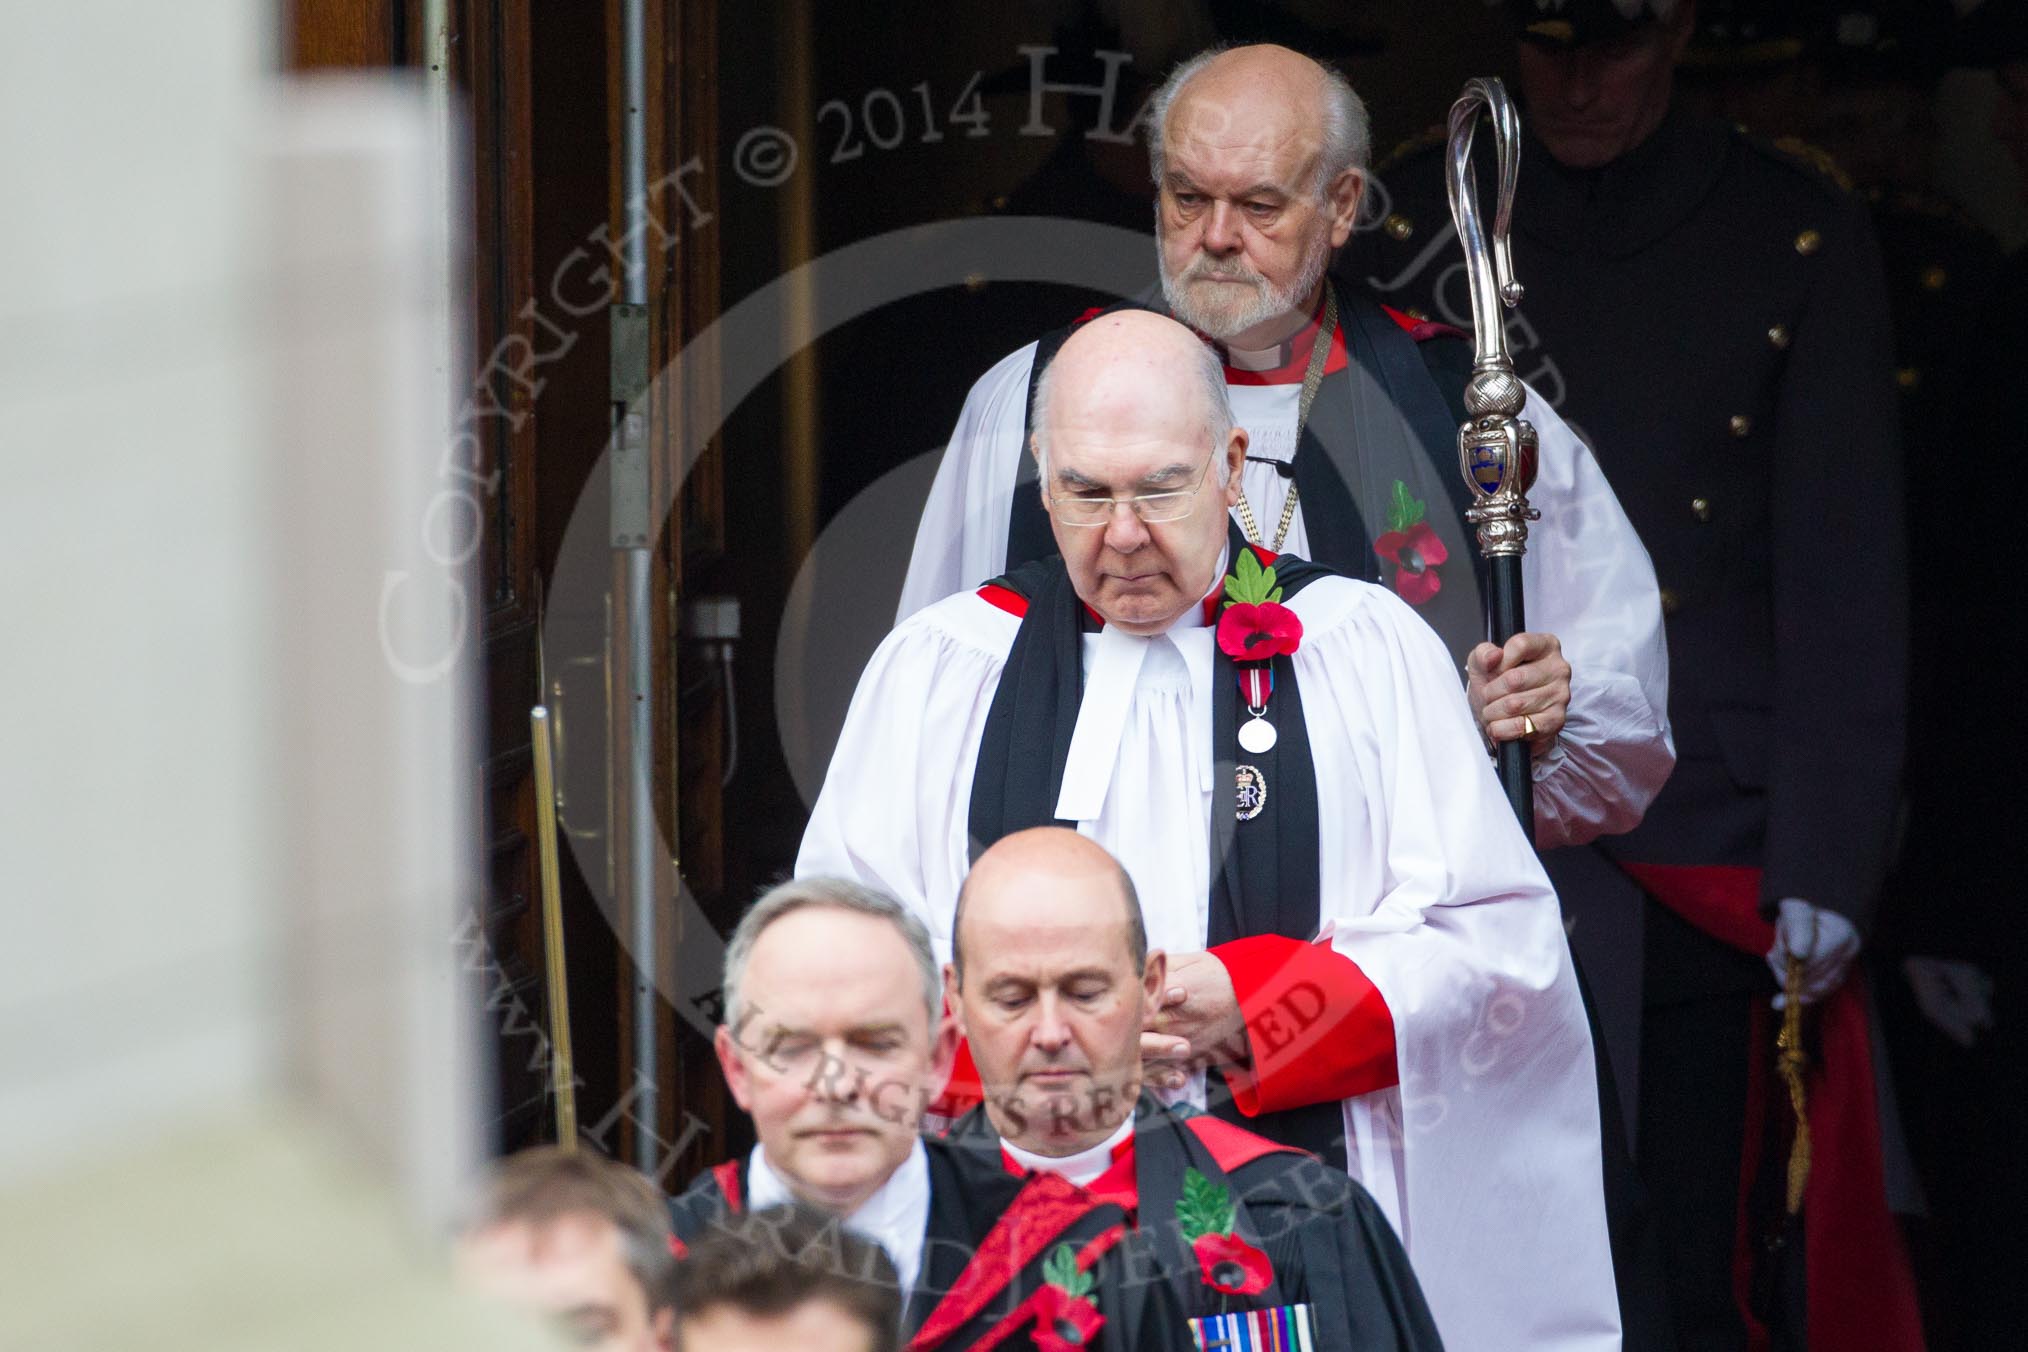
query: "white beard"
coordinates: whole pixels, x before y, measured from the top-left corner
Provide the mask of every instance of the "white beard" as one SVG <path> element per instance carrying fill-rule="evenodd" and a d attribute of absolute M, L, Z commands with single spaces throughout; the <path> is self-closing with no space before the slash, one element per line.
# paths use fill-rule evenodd
<path fill-rule="evenodd" d="M 1297 277 L 1286 287 L 1277 287 L 1238 259 L 1220 262 L 1201 252 L 1179 275 L 1171 275 L 1165 255 L 1160 256 L 1161 285 L 1165 302 L 1177 320 L 1220 343 L 1272 320 L 1299 311 L 1323 278 L 1332 251 L 1328 234 L 1320 234 L 1315 245 L 1304 258 Z M 1216 304 L 1201 304 L 1194 296 L 1193 284 L 1215 276 L 1229 280 L 1214 284 L 1224 293 L 1234 279 L 1248 283 L 1250 290 Z"/>

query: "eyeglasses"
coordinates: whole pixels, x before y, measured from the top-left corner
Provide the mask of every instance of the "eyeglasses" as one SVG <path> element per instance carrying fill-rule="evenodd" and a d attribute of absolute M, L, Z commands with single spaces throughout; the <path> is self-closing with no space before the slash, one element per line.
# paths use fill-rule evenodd
<path fill-rule="evenodd" d="M 1056 517 L 1063 525 L 1081 527 L 1101 526 L 1109 523 L 1117 506 L 1126 505 L 1145 525 L 1171 522 L 1187 518 L 1195 509 L 1197 496 L 1212 463 L 1218 458 L 1214 451 L 1189 489 L 1119 497 L 1107 496 L 1085 496 L 1053 493 L 1048 496 Z"/>

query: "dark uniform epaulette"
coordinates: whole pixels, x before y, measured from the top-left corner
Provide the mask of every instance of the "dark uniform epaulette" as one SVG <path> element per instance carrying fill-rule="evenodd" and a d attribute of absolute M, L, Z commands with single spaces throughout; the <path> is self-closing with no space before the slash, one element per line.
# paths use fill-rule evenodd
<path fill-rule="evenodd" d="M 1836 185 L 1842 192 L 1851 193 L 1855 188 L 1854 182 L 1827 151 L 1793 136 L 1785 136 L 1768 143 L 1777 152 L 1793 161 L 1813 169 Z"/>
<path fill-rule="evenodd" d="M 1376 166 L 1376 172 L 1383 173 L 1435 146 L 1442 144 L 1447 140 L 1448 132 L 1447 123 L 1437 123 L 1398 143 Z"/>

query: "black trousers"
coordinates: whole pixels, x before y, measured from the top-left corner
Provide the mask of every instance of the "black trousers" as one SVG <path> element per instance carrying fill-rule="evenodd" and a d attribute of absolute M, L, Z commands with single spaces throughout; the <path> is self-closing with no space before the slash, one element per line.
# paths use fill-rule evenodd
<path fill-rule="evenodd" d="M 1746 1347 L 1746 1333 L 1732 1290 L 1739 1176 L 1748 1085 L 1751 993 L 1727 992 L 1646 1007 L 1643 1018 L 1638 1167 L 1659 1229 L 1665 1260 L 1670 1308 L 1682 1352 L 1738 1352 Z"/>

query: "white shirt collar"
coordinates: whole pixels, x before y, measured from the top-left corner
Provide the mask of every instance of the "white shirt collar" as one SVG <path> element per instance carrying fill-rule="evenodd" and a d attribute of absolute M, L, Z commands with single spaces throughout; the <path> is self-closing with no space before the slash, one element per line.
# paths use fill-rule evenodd
<path fill-rule="evenodd" d="M 918 1139 L 905 1159 L 873 1195 L 842 1222 L 848 1231 L 880 1244 L 895 1265 L 904 1295 L 913 1289 L 919 1271 L 927 1227 L 930 1198 L 930 1183 L 926 1149 Z M 751 1211 L 798 1200 L 785 1181 L 769 1166 L 761 1146 L 757 1144 L 750 1155 L 748 1185 Z"/>
<path fill-rule="evenodd" d="M 1134 1121 L 1130 1113 L 1116 1130 L 1105 1140 L 1087 1149 L 1068 1156 L 1055 1157 L 1036 1154 L 1001 1138 L 1002 1147 L 1010 1157 L 1026 1171 L 1054 1173 L 1081 1187 L 1086 1186 L 1106 1172 L 1112 1165 L 1114 1151 L 1132 1136 Z"/>

